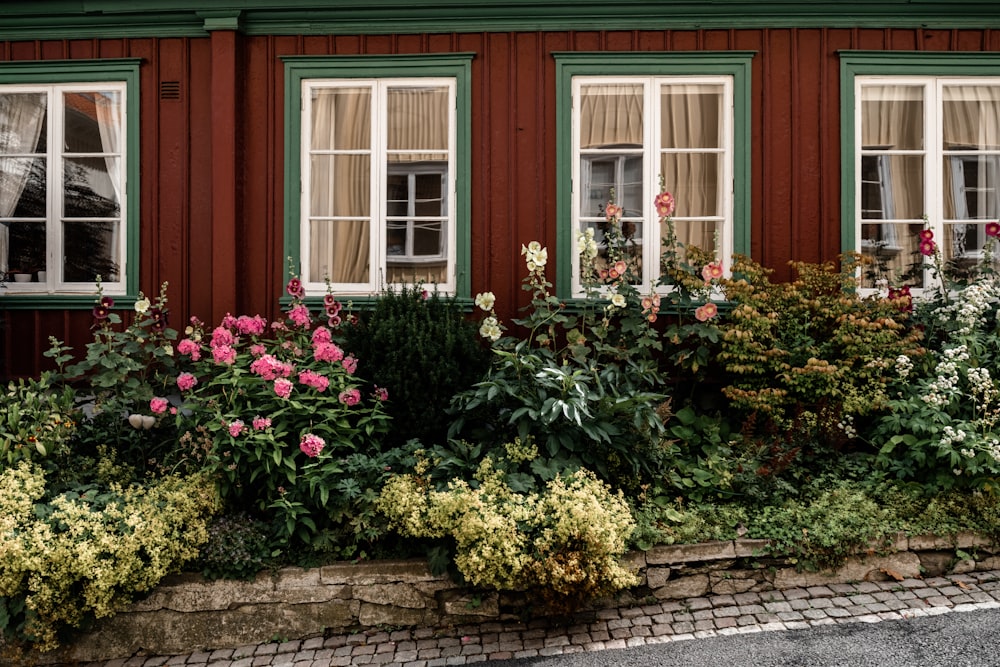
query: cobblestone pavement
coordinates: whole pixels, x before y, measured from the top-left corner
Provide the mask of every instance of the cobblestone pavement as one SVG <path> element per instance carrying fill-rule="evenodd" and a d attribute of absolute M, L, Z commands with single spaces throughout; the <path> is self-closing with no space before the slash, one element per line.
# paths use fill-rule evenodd
<path fill-rule="evenodd" d="M 408 667 L 433 667 L 631 647 L 739 633 L 787 630 L 834 623 L 869 622 L 1000 607 L 1000 570 L 921 579 L 828 585 L 758 593 L 753 592 L 666 601 L 639 607 L 608 609 L 581 613 L 562 623 L 541 619 L 525 623 L 494 622 L 443 629 L 423 628 L 341 635 L 170 656 L 142 656 L 90 664 L 85 667 L 328 667 L 354 665 L 402 665 Z"/>

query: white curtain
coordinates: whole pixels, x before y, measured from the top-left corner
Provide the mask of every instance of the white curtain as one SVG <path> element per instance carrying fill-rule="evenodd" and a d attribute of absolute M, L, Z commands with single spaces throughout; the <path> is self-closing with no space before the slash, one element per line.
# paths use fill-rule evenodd
<path fill-rule="evenodd" d="M 32 158 L 24 156 L 34 154 L 46 114 L 46 96 L 41 93 L 13 93 L 0 95 L 0 218 L 10 217 L 17 205 L 31 171 Z M 9 228 L 3 223 L 0 227 L 0 272 L 5 273 L 9 270 Z"/>
<path fill-rule="evenodd" d="M 124 215 L 122 193 L 123 195 L 122 171 L 121 166 L 123 162 L 121 152 L 123 144 L 122 134 L 123 130 L 121 97 L 118 92 L 94 92 L 95 105 L 102 150 L 105 155 L 106 170 L 112 186 L 115 200 L 118 205 L 119 221 L 112 223 L 107 246 L 117 266 L 117 259 L 123 256 L 120 248 L 121 222 Z"/>

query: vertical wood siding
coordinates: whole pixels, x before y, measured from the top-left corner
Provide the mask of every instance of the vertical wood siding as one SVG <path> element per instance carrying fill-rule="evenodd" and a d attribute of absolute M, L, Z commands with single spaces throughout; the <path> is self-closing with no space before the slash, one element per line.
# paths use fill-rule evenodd
<path fill-rule="evenodd" d="M 834 259 L 840 250 L 839 115 L 839 51 L 845 49 L 956 51 L 1000 50 L 1000 35 L 991 30 L 857 29 L 719 29 L 436 34 L 432 35 L 236 36 L 233 43 L 238 100 L 231 113 L 235 128 L 213 128 L 213 48 L 212 38 L 106 39 L 0 42 L 0 61 L 140 57 L 141 128 L 141 289 L 152 295 L 168 280 L 172 326 L 182 330 L 190 314 L 211 322 L 225 311 L 275 316 L 287 254 L 283 244 L 284 176 L 283 55 L 473 52 L 472 73 L 471 272 L 472 291 L 495 291 L 503 315 L 512 316 L 527 297 L 521 290 L 520 245 L 536 239 L 554 250 L 556 243 L 555 51 L 647 51 L 756 50 L 752 65 L 751 110 L 752 154 L 751 255 L 776 270 L 776 279 L 789 278 L 788 260 L 818 261 Z M 90 312 L 82 310 L 34 311 L 6 310 L 2 375 L 34 375 L 48 365 L 42 355 L 52 334 L 80 348 L 89 340 Z M 213 183 L 226 182 L 213 167 L 213 136 L 234 132 L 236 192 L 214 193 Z M 213 230 L 223 224 L 235 228 L 235 254 L 213 251 Z M 219 197 L 231 198 L 239 220 L 212 222 L 227 209 L 218 205 Z M 227 303 L 212 292 L 214 283 L 234 283 L 234 303 Z M 179 82 L 180 99 L 159 99 L 161 81 Z"/>

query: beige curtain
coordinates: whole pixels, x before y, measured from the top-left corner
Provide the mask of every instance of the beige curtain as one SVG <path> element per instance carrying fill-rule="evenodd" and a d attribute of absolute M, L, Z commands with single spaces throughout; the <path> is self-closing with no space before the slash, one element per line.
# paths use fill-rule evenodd
<path fill-rule="evenodd" d="M 370 235 L 371 113 L 371 89 L 366 87 L 313 89 L 311 98 L 310 215 L 310 282 L 322 282 L 327 279 L 334 283 L 367 283 L 369 278 Z M 330 221 L 330 217 L 347 218 Z"/>

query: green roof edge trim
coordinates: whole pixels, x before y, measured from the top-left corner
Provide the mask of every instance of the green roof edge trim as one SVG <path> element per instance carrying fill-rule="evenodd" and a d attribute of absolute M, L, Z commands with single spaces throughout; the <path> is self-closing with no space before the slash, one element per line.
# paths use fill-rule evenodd
<path fill-rule="evenodd" d="M 907 0 L 816 2 L 732 0 L 697 1 L 691 0 L 622 0 L 612 3 L 600 0 L 438 0 L 433 3 L 406 3 L 399 0 L 299 0 L 215 0 L 208 12 L 229 12 L 233 20 L 225 25 L 205 18 L 206 3 L 189 0 L 9 0 L 4 3 L 0 40 L 20 40 L 92 37 L 205 36 L 209 30 L 233 28 L 251 35 L 276 34 L 373 34 L 557 30 L 668 30 L 758 28 L 887 28 L 904 27 L 969 28 L 1000 27 L 1000 4 L 989 0 L 970 0 L 960 3 Z"/>

